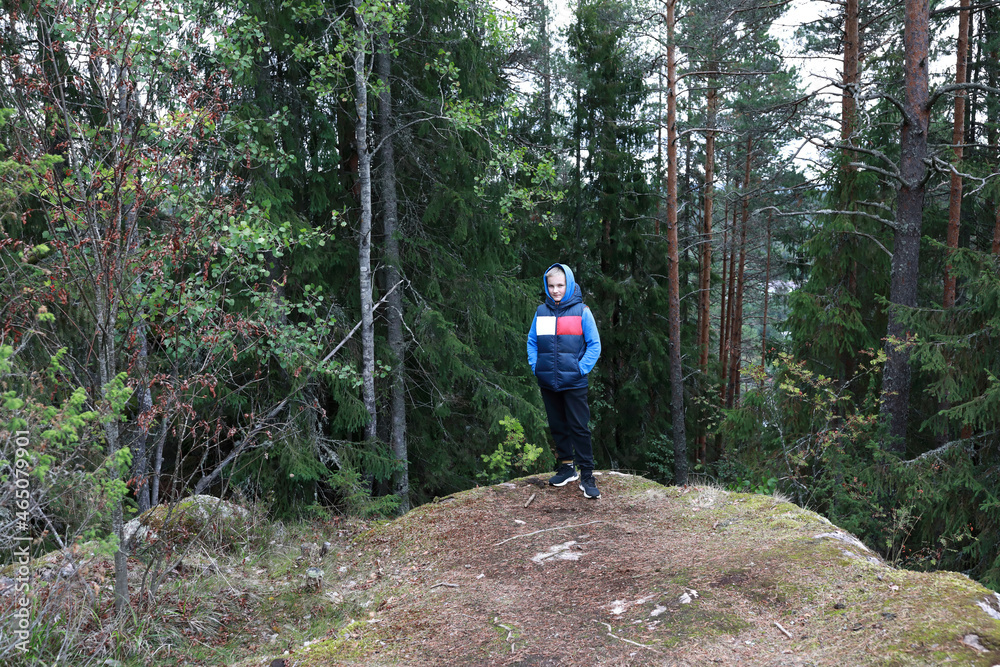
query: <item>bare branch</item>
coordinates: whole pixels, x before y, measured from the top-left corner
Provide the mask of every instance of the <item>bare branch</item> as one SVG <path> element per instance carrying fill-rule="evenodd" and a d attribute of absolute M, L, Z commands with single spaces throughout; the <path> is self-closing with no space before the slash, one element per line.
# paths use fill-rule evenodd
<path fill-rule="evenodd" d="M 876 221 L 889 228 L 895 230 L 895 224 L 891 221 L 876 215 L 864 211 L 848 210 L 822 209 L 810 211 L 804 211 L 782 212 L 776 207 L 770 206 L 755 210 L 753 213 L 756 214 L 767 211 L 775 211 L 776 217 L 791 217 L 811 215 L 845 215 L 862 217 Z M 851 233 L 867 237 L 874 241 L 891 257 L 892 253 L 887 249 L 875 238 L 861 232 L 844 232 Z"/>
<path fill-rule="evenodd" d="M 973 12 L 1000 6 L 1000 1 L 994 0 L 995 1 L 981 3 L 964 8 L 956 6 L 932 10 L 929 15 L 933 18 L 938 16 L 950 14 L 955 14 L 965 10 Z"/>
<path fill-rule="evenodd" d="M 965 83 L 956 83 L 950 84 L 937 88 L 931 96 L 926 106 L 927 110 L 931 108 L 940 97 L 949 93 L 961 90 L 979 90 L 994 94 L 1000 94 L 1000 89 L 982 84 L 971 82 Z"/>
<path fill-rule="evenodd" d="M 866 163 L 852 162 L 851 161 L 850 166 L 882 174 L 888 178 L 902 182 L 902 178 L 895 168 L 892 172 Z"/>
<path fill-rule="evenodd" d="M 877 99 L 885 99 L 895 106 L 900 112 L 906 115 L 906 111 L 902 103 L 898 99 L 891 95 L 885 93 L 876 92 L 855 97 L 859 102 Z"/>
<path fill-rule="evenodd" d="M 558 526 L 539 530 L 528 533 L 520 534 L 506 539 L 493 545 L 494 546 L 499 546 L 513 540 L 538 534 L 555 530 L 574 528 L 585 526 L 604 522 L 601 520 L 597 520 L 586 523 Z"/>

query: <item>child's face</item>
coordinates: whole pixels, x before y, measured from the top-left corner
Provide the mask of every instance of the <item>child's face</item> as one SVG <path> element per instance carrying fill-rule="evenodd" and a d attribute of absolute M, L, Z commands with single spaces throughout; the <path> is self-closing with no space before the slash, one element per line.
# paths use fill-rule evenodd
<path fill-rule="evenodd" d="M 559 303 L 562 299 L 566 290 L 566 280 L 565 275 L 556 272 L 545 277 L 546 279 L 548 291 L 554 302 Z"/>

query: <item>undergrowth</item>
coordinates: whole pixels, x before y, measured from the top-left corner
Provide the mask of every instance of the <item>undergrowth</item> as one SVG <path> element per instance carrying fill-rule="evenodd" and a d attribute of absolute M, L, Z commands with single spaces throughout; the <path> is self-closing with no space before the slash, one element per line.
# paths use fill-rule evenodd
<path fill-rule="evenodd" d="M 43 665 L 71 665 L 75 667 L 106 665 L 167 667 L 194 664 L 234 664 L 253 655 L 279 655 L 288 645 L 296 645 L 346 623 L 362 611 L 354 600 L 339 598 L 335 602 L 307 583 L 306 568 L 319 567 L 328 579 L 336 575 L 338 559 L 350 538 L 368 529 L 368 522 L 338 517 L 327 520 L 288 524 L 267 520 L 261 512 L 254 512 L 237 537 L 224 545 L 196 540 L 188 545 L 174 545 L 172 558 L 156 560 L 151 550 L 138 550 L 129 567 L 131 603 L 123 615 L 115 616 L 108 574 L 114 570 L 107 556 L 97 554 L 77 560 L 79 574 L 46 582 L 39 578 L 33 583 L 31 636 L 27 653 L 11 652 L 4 661 L 12 667 Z M 148 586 L 157 563 L 169 563 L 169 569 L 153 595 Z M 9 613 L 10 596 L 2 599 L 4 616 Z M 58 571 L 63 559 L 52 557 Z M 322 543 L 329 542 L 326 552 L 320 552 Z"/>

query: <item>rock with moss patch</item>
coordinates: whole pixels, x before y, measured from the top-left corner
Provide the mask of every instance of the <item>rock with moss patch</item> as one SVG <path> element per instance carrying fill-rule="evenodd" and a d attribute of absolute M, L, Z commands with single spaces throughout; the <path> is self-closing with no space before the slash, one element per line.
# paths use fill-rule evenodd
<path fill-rule="evenodd" d="M 127 550 L 132 551 L 144 544 L 160 541 L 182 543 L 194 538 L 215 545 L 224 545 L 239 537 L 250 515 L 247 509 L 236 504 L 208 495 L 195 495 L 175 503 L 156 506 L 126 524 L 124 528 L 124 542 Z"/>

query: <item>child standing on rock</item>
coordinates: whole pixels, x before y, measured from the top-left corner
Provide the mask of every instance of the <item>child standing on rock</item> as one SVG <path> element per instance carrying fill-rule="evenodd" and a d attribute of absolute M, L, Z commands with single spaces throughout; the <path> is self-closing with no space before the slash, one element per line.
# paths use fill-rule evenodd
<path fill-rule="evenodd" d="M 575 282 L 572 270 L 567 266 L 557 263 L 549 267 L 542 277 L 547 299 L 539 305 L 529 331 L 527 343 L 528 361 L 538 381 L 556 449 L 558 471 L 549 480 L 550 485 L 560 487 L 579 479 L 579 486 L 586 498 L 599 498 L 600 494 L 593 476 L 594 462 L 591 435 L 589 428 L 588 376 L 600 356 L 601 344 L 596 322 L 591 311 L 583 302 L 581 288 Z"/>

